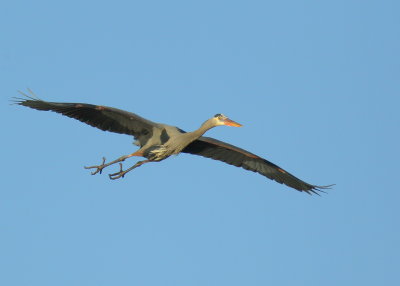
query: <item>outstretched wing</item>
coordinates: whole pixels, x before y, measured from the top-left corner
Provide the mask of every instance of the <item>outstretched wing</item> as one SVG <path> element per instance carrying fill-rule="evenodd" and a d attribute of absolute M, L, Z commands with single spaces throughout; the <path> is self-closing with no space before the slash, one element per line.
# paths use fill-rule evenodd
<path fill-rule="evenodd" d="M 198 155 L 216 160 L 222 161 L 228 164 L 243 168 L 260 174 L 279 183 L 284 184 L 297 190 L 306 192 L 309 194 L 318 194 L 317 191 L 323 191 L 323 189 L 327 189 L 331 186 L 318 186 L 309 184 L 301 180 L 274 164 L 260 157 L 245 150 L 224 142 L 208 137 L 200 137 L 200 138 L 188 145 L 182 152 Z"/>
<path fill-rule="evenodd" d="M 73 118 L 104 131 L 108 131 L 123 134 L 132 135 L 136 138 L 151 137 L 153 127 L 157 127 L 158 124 L 143 118 L 133 113 L 115 108 L 98 105 L 87 104 L 83 103 L 67 103 L 49 102 L 28 96 L 22 93 L 24 95 L 29 99 L 17 98 L 14 103 L 38 110 L 49 111 L 56 112 L 69 117 Z"/>

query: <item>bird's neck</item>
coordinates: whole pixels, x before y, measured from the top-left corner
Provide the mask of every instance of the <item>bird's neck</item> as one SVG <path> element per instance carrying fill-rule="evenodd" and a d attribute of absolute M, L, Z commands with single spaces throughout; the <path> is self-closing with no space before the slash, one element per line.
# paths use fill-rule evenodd
<path fill-rule="evenodd" d="M 210 121 L 212 120 L 207 120 L 196 130 L 192 132 L 189 132 L 193 135 L 194 139 L 194 140 L 199 138 L 200 137 L 206 132 L 210 129 L 216 126 Z"/>

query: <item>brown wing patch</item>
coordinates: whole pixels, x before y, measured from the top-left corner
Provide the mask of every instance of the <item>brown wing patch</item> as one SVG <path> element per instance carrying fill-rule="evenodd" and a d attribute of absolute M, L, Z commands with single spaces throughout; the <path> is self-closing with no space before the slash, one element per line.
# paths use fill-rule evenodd
<path fill-rule="evenodd" d="M 285 174 L 286 172 L 286 171 L 280 168 L 277 169 L 277 170 L 282 173 Z"/>

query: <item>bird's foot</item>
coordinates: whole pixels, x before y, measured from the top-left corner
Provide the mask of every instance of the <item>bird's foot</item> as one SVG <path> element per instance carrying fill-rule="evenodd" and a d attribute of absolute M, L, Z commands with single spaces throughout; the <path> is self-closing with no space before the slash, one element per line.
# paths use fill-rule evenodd
<path fill-rule="evenodd" d="M 120 165 L 120 171 L 112 174 L 109 174 L 109 178 L 113 180 L 121 178 L 123 178 L 125 174 L 142 165 L 146 163 L 151 162 L 151 160 L 143 160 L 145 161 L 140 161 L 136 163 L 136 164 L 129 168 L 125 170 L 123 170 L 123 167 L 121 162 Z"/>
<path fill-rule="evenodd" d="M 105 162 L 106 158 L 104 157 L 101 159 L 103 160 L 101 165 L 87 166 L 89 167 L 84 166 L 85 169 L 97 169 L 91 173 L 91 175 L 95 175 L 95 174 L 99 173 L 101 174 L 103 169 L 111 164 L 105 164 Z"/>
<path fill-rule="evenodd" d="M 120 179 L 118 178 L 123 178 L 126 173 L 130 171 L 129 169 L 124 171 L 123 168 L 122 163 L 119 163 L 120 167 L 120 171 L 115 173 L 109 174 L 109 178 L 113 180 Z"/>

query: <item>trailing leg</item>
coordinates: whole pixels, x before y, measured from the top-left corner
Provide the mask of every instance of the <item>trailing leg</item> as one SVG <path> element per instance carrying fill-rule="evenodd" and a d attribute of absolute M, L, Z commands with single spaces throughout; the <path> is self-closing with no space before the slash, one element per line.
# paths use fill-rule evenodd
<path fill-rule="evenodd" d="M 124 171 L 123 168 L 122 163 L 120 163 L 120 171 L 112 174 L 109 174 L 110 179 L 114 180 L 119 178 L 124 177 L 125 174 L 138 167 L 146 163 L 151 162 L 151 160 L 143 160 L 145 161 L 140 161 L 136 163 L 136 164 Z"/>
<path fill-rule="evenodd" d="M 98 173 L 100 173 L 101 174 L 103 169 L 109 166 L 119 162 L 123 162 L 124 160 L 133 156 L 141 156 L 143 155 L 141 152 L 137 151 L 131 154 L 122 156 L 119 158 L 115 160 L 108 163 L 105 163 L 106 158 L 104 157 L 101 159 L 103 160 L 101 165 L 87 166 L 89 167 L 84 166 L 85 169 L 96 169 L 95 171 L 90 174 L 94 175 Z"/>

